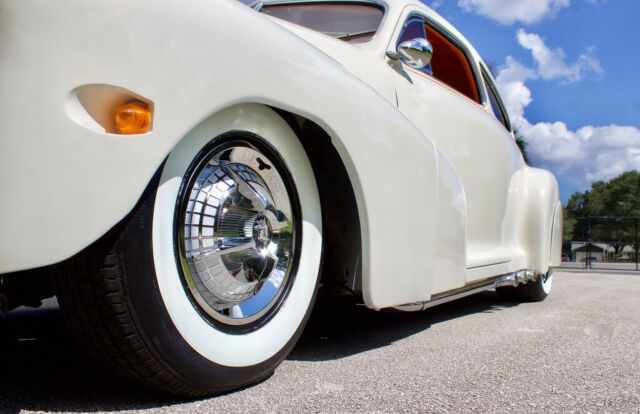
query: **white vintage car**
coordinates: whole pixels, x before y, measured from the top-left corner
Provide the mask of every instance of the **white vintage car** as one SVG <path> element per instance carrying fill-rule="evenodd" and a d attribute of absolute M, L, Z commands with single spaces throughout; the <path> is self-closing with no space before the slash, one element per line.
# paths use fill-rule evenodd
<path fill-rule="evenodd" d="M 560 265 L 562 210 L 556 180 L 549 172 L 525 165 L 490 71 L 466 39 L 433 10 L 413 0 L 267 1 L 247 5 L 234 0 L 151 1 L 5 0 L 0 3 L 2 21 L 0 41 L 0 303 L 4 311 L 22 304 L 33 304 L 50 294 L 48 274 L 73 332 L 101 358 L 148 385 L 177 394 L 199 396 L 237 388 L 268 376 L 294 346 L 307 320 L 319 287 L 330 294 L 359 296 L 367 307 L 419 310 L 488 288 L 524 300 L 542 300 L 550 291 L 553 266 Z"/>

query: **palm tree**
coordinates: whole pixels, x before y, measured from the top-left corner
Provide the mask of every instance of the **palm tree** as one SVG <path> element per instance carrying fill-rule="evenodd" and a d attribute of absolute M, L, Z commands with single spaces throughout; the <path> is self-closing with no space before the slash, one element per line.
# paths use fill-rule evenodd
<path fill-rule="evenodd" d="M 528 144 L 524 138 L 518 131 L 517 129 L 514 129 L 514 134 L 516 142 L 521 152 L 525 162 L 530 165 L 530 161 L 528 156 L 527 149 Z"/>

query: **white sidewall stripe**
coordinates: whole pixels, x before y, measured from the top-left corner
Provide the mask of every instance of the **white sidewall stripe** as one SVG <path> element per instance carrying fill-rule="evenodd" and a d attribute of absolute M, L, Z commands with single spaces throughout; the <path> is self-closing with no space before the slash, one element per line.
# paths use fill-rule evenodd
<path fill-rule="evenodd" d="M 250 104 L 233 107 L 213 116 L 188 134 L 171 153 L 164 168 L 156 196 L 153 221 L 153 252 L 156 275 L 163 301 L 172 321 L 186 342 L 201 355 L 214 363 L 234 367 L 251 366 L 262 362 L 273 356 L 285 346 L 302 322 L 314 292 L 319 268 L 322 243 L 320 203 L 313 171 L 300 142 L 288 125 L 271 110 L 263 106 Z M 292 174 L 300 201 L 302 214 L 302 232 L 301 251 L 297 274 L 289 294 L 279 310 L 267 323 L 257 330 L 247 334 L 238 335 L 228 334 L 217 330 L 201 316 L 191 303 L 183 286 L 176 264 L 173 235 L 174 231 L 173 222 L 176 199 L 185 171 L 198 152 L 212 139 L 226 132 L 235 130 L 251 132 L 263 138 L 277 150 Z"/>

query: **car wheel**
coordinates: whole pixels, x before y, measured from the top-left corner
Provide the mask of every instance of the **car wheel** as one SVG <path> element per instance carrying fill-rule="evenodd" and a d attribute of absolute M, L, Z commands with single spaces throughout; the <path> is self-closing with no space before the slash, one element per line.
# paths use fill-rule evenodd
<path fill-rule="evenodd" d="M 112 361 L 124 372 L 155 388 L 186 396 L 205 396 L 248 385 L 268 376 L 292 349 L 306 322 L 316 295 L 322 243 L 320 205 L 313 171 L 298 138 L 273 111 L 258 105 L 228 110 L 194 131 L 174 149 L 130 216 L 82 255 L 69 262 L 57 279 L 59 299 L 74 332 L 101 360 Z M 87 273 L 87 277 L 75 277 L 70 274 Z"/>
<path fill-rule="evenodd" d="M 548 296 L 551 291 L 551 287 L 553 279 L 553 270 L 549 269 L 547 273 L 539 276 L 536 280 L 521 284 L 515 287 L 511 286 L 496 288 L 496 291 L 501 298 L 511 301 L 521 301 L 536 302 L 544 300 Z"/>

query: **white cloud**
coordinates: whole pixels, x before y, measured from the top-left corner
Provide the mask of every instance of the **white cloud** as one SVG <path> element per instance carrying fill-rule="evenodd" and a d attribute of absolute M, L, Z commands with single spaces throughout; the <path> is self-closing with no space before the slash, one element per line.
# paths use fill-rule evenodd
<path fill-rule="evenodd" d="M 512 24 L 518 21 L 528 24 L 535 23 L 553 14 L 560 9 L 569 6 L 571 0 L 458 0 L 458 6 L 466 11 L 483 15 L 504 24 Z"/>
<path fill-rule="evenodd" d="M 583 190 L 587 190 L 592 182 L 600 180 L 608 180 L 626 171 L 633 169 L 640 169 L 640 130 L 633 127 L 613 125 L 597 127 L 591 126 L 586 126 L 574 131 L 569 130 L 564 122 L 530 124 L 526 120 L 516 127 L 529 143 L 528 149 L 534 164 L 551 170 L 559 177 L 568 178 Z"/>
<path fill-rule="evenodd" d="M 531 52 L 535 68 L 526 67 L 510 55 L 506 59 L 506 64 L 500 68 L 496 79 L 509 113 L 514 119 L 516 125 L 520 118 L 524 119 L 524 109 L 532 102 L 531 93 L 525 83 L 529 79 L 557 80 L 563 83 L 580 81 L 588 74 L 599 75 L 605 73 L 594 55 L 595 48 L 589 48 L 573 63 L 566 63 L 566 53 L 560 48 L 550 49 L 539 35 L 532 33 L 528 33 L 521 29 L 517 33 L 517 38 L 520 45 Z"/>
<path fill-rule="evenodd" d="M 529 34 L 521 30 L 518 33 L 518 40 L 523 47 L 531 51 L 535 68 L 530 68 L 523 65 L 511 56 L 507 57 L 505 65 L 500 68 L 496 80 L 502 96 L 515 128 L 523 135 L 529 144 L 528 151 L 534 165 L 552 170 L 557 176 L 572 180 L 574 184 L 584 190 L 588 189 L 591 182 L 598 180 L 607 180 L 631 169 L 640 169 L 640 129 L 633 127 L 613 125 L 605 126 L 584 126 L 574 131 L 569 129 L 564 122 L 543 122 L 531 124 L 525 116 L 525 109 L 532 101 L 531 91 L 526 85 L 527 81 L 533 79 L 554 80 L 560 82 L 574 82 L 582 79 L 589 74 L 599 74 L 604 73 L 597 59 L 593 56 L 594 50 L 589 48 L 575 63 L 567 63 L 565 53 L 560 49 L 549 49 L 537 34 Z"/>
<path fill-rule="evenodd" d="M 568 82 L 573 82 L 580 81 L 583 77 L 585 73 L 592 72 L 600 75 L 603 71 L 598 61 L 593 55 L 595 51 L 594 47 L 588 48 L 579 58 L 574 64 L 566 64 L 566 55 L 561 48 L 552 49 L 546 46 L 542 38 L 536 34 L 526 32 L 520 28 L 517 33 L 517 38 L 519 43 L 522 47 L 531 51 L 534 60 L 536 64 L 538 76 L 543 79 L 549 80 L 561 78 Z"/>
<path fill-rule="evenodd" d="M 496 80 L 506 107 L 512 121 L 517 125 L 520 118 L 524 118 L 524 110 L 532 101 L 530 90 L 526 86 L 524 82 L 529 79 L 536 78 L 537 76 L 536 72 L 532 69 L 525 67 L 512 57 L 508 56 L 506 60 L 506 65 L 500 68 Z"/>

